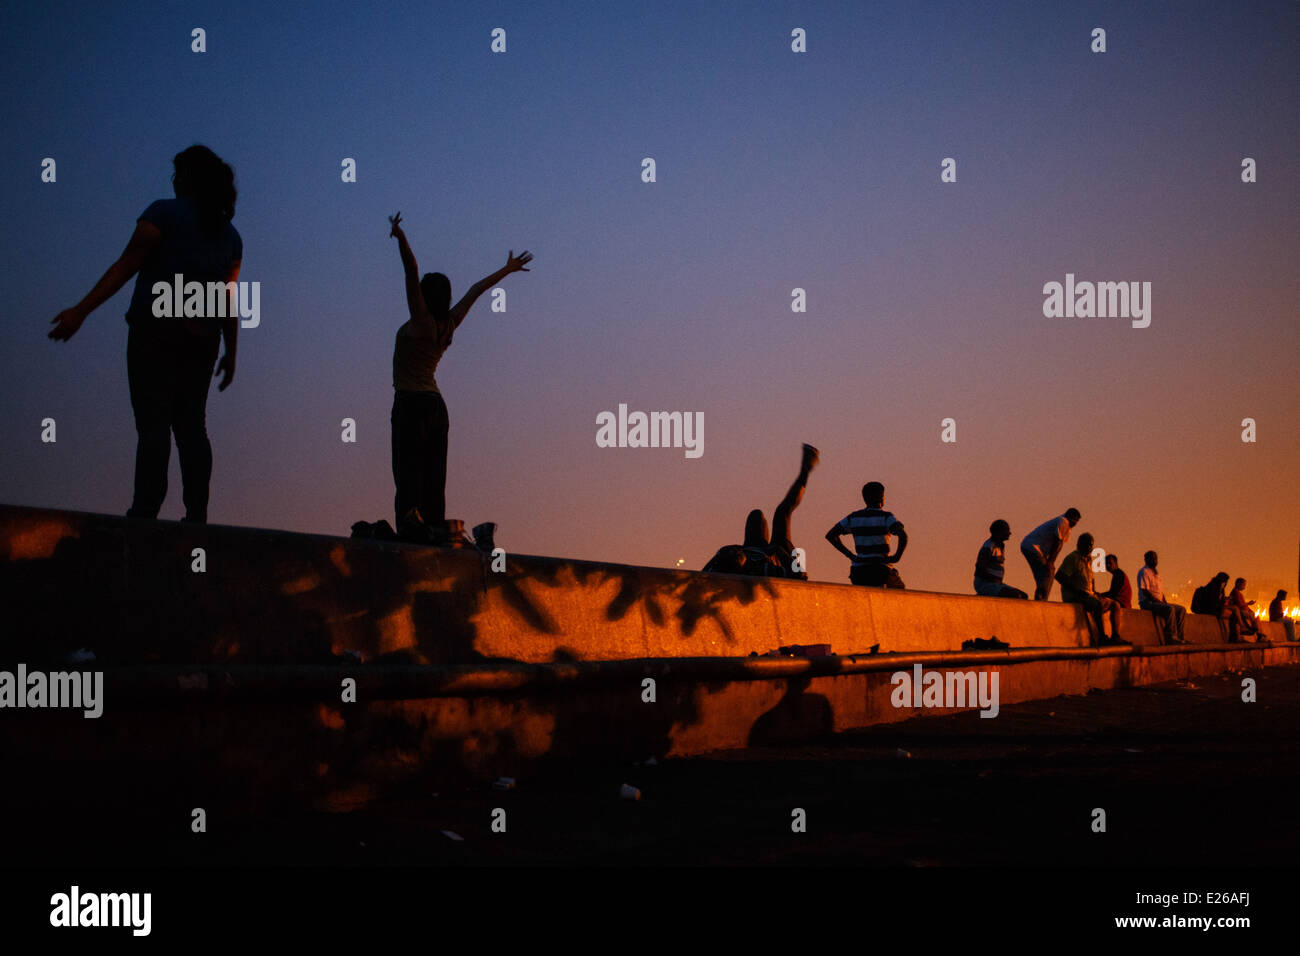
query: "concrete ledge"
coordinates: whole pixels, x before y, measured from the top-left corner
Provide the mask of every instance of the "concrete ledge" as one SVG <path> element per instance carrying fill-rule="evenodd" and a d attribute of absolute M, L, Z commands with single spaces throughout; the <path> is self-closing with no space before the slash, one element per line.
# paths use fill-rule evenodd
<path fill-rule="evenodd" d="M 104 671 L 104 714 L 95 720 L 69 710 L 7 709 L 0 724 L 0 746 L 25 772 L 3 798 L 10 813 L 93 794 L 106 807 L 179 807 L 197 793 L 207 806 L 260 813 L 273 806 L 355 809 L 395 787 L 519 772 L 538 759 L 575 756 L 617 762 L 795 740 L 950 710 L 895 708 L 891 674 L 912 668 L 997 674 L 1000 704 L 1297 662 L 1300 643 L 1225 644 L 1217 620 L 1188 616 L 1189 647 L 1160 647 L 1152 615 L 1127 611 L 1121 628 L 1137 647 L 1092 649 L 1083 613 L 1070 605 L 778 581 L 514 555 L 500 575 L 476 552 L 217 526 L 206 527 L 0 506 L 0 594 L 11 624 L 0 633 L 0 670 L 22 661 L 32 669 Z M 812 659 L 749 657 L 792 643 L 831 643 L 838 656 Z M 962 652 L 963 640 L 996 635 L 1013 646 L 1008 652 Z M 57 663 L 67 652 L 85 645 L 96 651 L 95 663 L 76 667 Z M 342 678 L 358 680 L 358 702 L 341 702 Z M 193 572 L 194 548 L 203 548 L 207 571 Z M 656 700 L 643 700 L 642 680 L 656 680 Z"/>
<path fill-rule="evenodd" d="M 307 698 L 324 701 L 338 697 L 342 679 L 354 679 L 360 699 L 421 699 L 526 693 L 533 694 L 614 684 L 639 685 L 642 678 L 700 683 L 801 678 L 899 671 L 920 663 L 925 669 L 988 669 L 1013 664 L 1055 661 L 1087 661 L 1107 658 L 1182 655 L 1228 654 L 1247 663 L 1258 663 L 1270 645 L 1227 644 L 1192 647 L 1029 648 L 1004 651 L 921 652 L 840 657 L 662 658 L 540 664 L 510 663 L 446 666 L 338 665 L 227 665 L 181 666 L 159 665 L 110 668 L 104 671 L 106 694 L 116 700 Z M 1271 655 L 1273 663 L 1288 659 L 1300 661 L 1300 643 L 1276 648 L 1283 656 Z"/>
<path fill-rule="evenodd" d="M 475 552 L 226 526 L 194 526 L 81 513 L 0 506 L 0 595 L 12 624 L 0 638 L 0 661 L 48 661 L 86 645 L 105 663 L 328 663 L 353 651 L 364 660 L 440 666 L 505 659 L 526 662 L 763 655 L 781 645 L 829 642 L 837 653 L 958 650 L 965 639 L 996 636 L 1015 647 L 1080 648 L 1090 644 L 1087 620 L 1075 605 L 750 578 L 509 554 L 506 573 L 492 573 L 488 558 Z M 1145 647 L 1159 642 L 1154 619 L 1148 612 L 1127 611 L 1121 626 L 1126 637 Z M 1194 644 L 1220 644 L 1223 638 L 1214 619 L 1188 616 L 1187 635 Z M 203 548 L 206 572 L 191 571 L 195 548 Z"/>

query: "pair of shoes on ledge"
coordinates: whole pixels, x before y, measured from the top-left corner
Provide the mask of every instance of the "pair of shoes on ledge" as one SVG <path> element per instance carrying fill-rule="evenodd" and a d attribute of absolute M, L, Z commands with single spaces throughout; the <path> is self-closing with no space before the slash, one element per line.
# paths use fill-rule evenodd
<path fill-rule="evenodd" d="M 417 508 L 413 507 L 402 517 L 397 530 L 398 538 L 403 541 L 445 548 L 465 549 L 474 548 L 474 543 L 465 532 L 463 520 L 456 519 L 447 519 L 431 523 L 426 522 Z"/>
<path fill-rule="evenodd" d="M 397 540 L 397 534 L 386 520 L 381 519 L 373 523 L 362 521 L 355 522 L 351 527 L 351 537 L 384 540 Z"/>
<path fill-rule="evenodd" d="M 973 637 L 968 641 L 962 641 L 962 650 L 1004 650 L 1009 649 L 1011 645 L 1003 641 L 997 640 L 997 634 L 990 637 Z"/>
<path fill-rule="evenodd" d="M 831 650 L 831 645 L 823 643 L 812 645 L 784 645 L 760 655 L 756 652 L 751 652 L 749 657 L 784 657 L 811 658 L 835 656 Z"/>
<path fill-rule="evenodd" d="M 485 522 L 473 528 L 473 539 L 465 534 L 463 521 L 450 519 L 430 525 L 424 521 L 417 508 L 412 508 L 403 517 L 396 532 L 383 518 L 375 522 L 357 521 L 351 527 L 351 537 L 389 541 L 402 541 L 451 548 L 475 548 L 486 553 L 491 553 L 495 547 L 494 536 L 497 525 L 492 522 Z"/>

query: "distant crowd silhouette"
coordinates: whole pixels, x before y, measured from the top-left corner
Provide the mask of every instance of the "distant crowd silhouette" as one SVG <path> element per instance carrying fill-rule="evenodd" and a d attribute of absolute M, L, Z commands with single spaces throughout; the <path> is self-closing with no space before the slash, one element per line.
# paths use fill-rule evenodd
<path fill-rule="evenodd" d="M 1057 560 L 1082 514 L 1073 507 L 1030 530 L 1019 546 L 1035 582 L 1034 600 L 1049 601 L 1054 581 L 1061 584 L 1061 600 L 1084 608 L 1095 646 L 1130 645 L 1122 636 L 1120 609 L 1132 609 L 1133 587 L 1116 554 L 1107 553 L 1104 560 L 1111 582 L 1105 593 L 1096 590 L 1093 568 L 1094 535 L 1084 532 L 1057 567 Z M 885 485 L 872 480 L 861 487 L 865 507 L 850 513 L 827 532 L 825 538 L 850 561 L 849 582 L 868 587 L 902 589 L 906 587 L 894 565 L 902 558 L 909 538 L 901 521 L 884 508 Z M 756 509 L 747 516 L 744 544 L 723 546 L 702 569 L 709 572 L 806 579 L 808 573 L 796 560 L 791 535 L 791 513 L 803 497 L 809 473 L 820 457 L 816 448 L 806 444 L 800 474 L 776 510 L 771 541 L 762 512 Z M 1244 634 L 1263 639 L 1256 618 L 1244 596 L 1245 578 L 1238 578 L 1230 596 L 1225 594 L 1228 573 L 1221 572 L 1193 596 L 1192 612 L 1216 617 L 1230 642 L 1242 642 Z M 1170 602 L 1158 569 L 1158 553 L 1149 549 L 1137 577 L 1138 609 L 1151 612 L 1160 624 L 1163 644 L 1187 644 L 1184 629 L 1187 607 Z M 1030 595 L 1005 583 L 1005 545 L 1012 535 L 1009 523 L 999 517 L 989 527 L 990 537 L 981 545 L 976 556 L 973 586 L 976 595 L 1025 600 Z M 1284 617 L 1282 607 L 1288 593 L 1281 589 L 1270 605 L 1269 618 L 1283 621 L 1288 638 L 1294 640 L 1294 623 Z M 846 534 L 853 537 L 853 552 L 841 540 Z M 891 553 L 892 538 L 897 538 L 897 549 Z"/>

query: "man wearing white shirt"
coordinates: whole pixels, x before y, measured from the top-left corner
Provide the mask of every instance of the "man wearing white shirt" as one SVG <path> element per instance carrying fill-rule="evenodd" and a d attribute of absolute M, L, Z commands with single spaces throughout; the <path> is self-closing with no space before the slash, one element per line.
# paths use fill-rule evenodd
<path fill-rule="evenodd" d="M 1138 597 L 1139 609 L 1150 611 L 1162 621 L 1166 637 L 1166 644 L 1185 644 L 1184 625 L 1186 610 L 1183 606 L 1168 603 L 1161 578 L 1157 571 L 1158 554 L 1153 551 L 1147 551 L 1144 556 L 1145 566 L 1139 570 L 1137 577 Z"/>
<path fill-rule="evenodd" d="M 1036 584 L 1034 600 L 1044 601 L 1049 599 L 1055 572 L 1055 562 L 1072 529 L 1082 517 L 1076 508 L 1069 508 L 1063 514 L 1038 526 L 1022 540 L 1021 551 L 1029 565 Z"/>

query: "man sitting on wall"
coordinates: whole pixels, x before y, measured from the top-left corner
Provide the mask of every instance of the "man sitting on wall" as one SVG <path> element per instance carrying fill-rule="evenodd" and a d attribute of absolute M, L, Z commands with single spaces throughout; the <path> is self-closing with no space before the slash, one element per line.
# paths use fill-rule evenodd
<path fill-rule="evenodd" d="M 1119 606 L 1113 600 L 1096 594 L 1090 562 L 1094 540 L 1090 532 L 1079 536 L 1076 549 L 1065 558 L 1054 578 L 1061 584 L 1063 602 L 1080 604 L 1096 627 L 1096 638 L 1094 647 L 1129 645 L 1120 637 Z M 1103 614 L 1109 614 L 1111 622 L 1111 637 L 1106 638 L 1103 619 Z"/>

